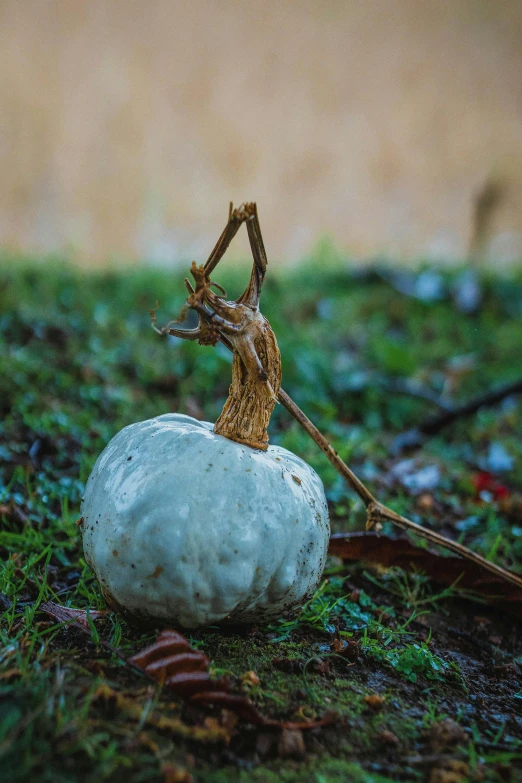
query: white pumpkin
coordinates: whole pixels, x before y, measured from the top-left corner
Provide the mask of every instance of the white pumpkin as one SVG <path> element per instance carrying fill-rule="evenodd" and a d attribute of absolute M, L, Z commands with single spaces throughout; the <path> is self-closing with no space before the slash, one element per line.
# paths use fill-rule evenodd
<path fill-rule="evenodd" d="M 199 327 L 187 330 L 168 325 L 160 332 L 214 346 L 219 340 L 233 352 L 232 380 L 227 401 L 215 425 L 172 413 L 132 425 L 117 434 L 99 457 L 90 476 L 82 506 L 84 550 L 108 600 L 136 617 L 161 620 L 190 628 L 221 622 L 261 622 L 294 611 L 311 595 L 322 574 L 329 540 L 328 512 L 322 482 L 310 466 L 289 451 L 268 445 L 267 424 L 281 391 L 281 358 L 275 335 L 259 309 L 259 299 L 267 263 L 255 203 L 230 210 L 227 225 L 204 266 L 191 265 L 195 287 L 186 279 L 187 305 L 199 314 Z M 254 260 L 249 286 L 236 301 L 226 301 L 223 289 L 210 279 L 212 272 L 242 223 L 246 223 Z"/>
<path fill-rule="evenodd" d="M 100 455 L 88 481 L 82 506 L 84 553 L 96 574 L 108 599 L 137 617 L 155 619 L 191 628 L 221 622 L 237 623 L 262 622 L 294 611 L 314 591 L 323 571 L 330 533 L 327 507 L 322 482 L 308 464 L 285 449 L 272 445 L 264 452 L 214 433 L 212 425 L 180 414 L 169 414 L 131 425 L 119 432 Z"/>

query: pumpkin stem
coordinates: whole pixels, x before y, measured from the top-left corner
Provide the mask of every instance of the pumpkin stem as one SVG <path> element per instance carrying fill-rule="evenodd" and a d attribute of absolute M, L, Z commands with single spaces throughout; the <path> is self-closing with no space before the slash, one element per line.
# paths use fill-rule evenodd
<path fill-rule="evenodd" d="M 233 351 L 232 380 L 227 401 L 214 427 L 216 433 L 254 448 L 266 450 L 268 446 L 267 429 L 273 409 L 278 400 L 282 372 L 280 354 L 275 334 L 259 309 L 260 294 L 266 271 L 267 261 L 255 203 L 247 203 L 234 210 L 231 204 L 227 224 L 205 265 L 198 266 L 194 261 L 190 270 L 196 286 L 185 280 L 189 294 L 187 305 L 198 313 L 199 323 L 197 329 L 185 330 L 171 327 L 172 321 L 161 332 L 198 342 L 203 345 L 215 345 L 219 339 Z M 228 301 L 211 289 L 216 288 L 224 294 L 224 290 L 210 278 L 210 274 L 219 262 L 243 221 L 246 225 L 254 262 L 248 286 L 236 301 Z"/>
<path fill-rule="evenodd" d="M 266 450 L 268 446 L 268 436 L 267 429 L 273 409 L 276 403 L 281 383 L 281 363 L 279 350 L 275 336 L 267 320 L 257 311 L 256 318 L 251 320 L 244 332 L 237 337 L 230 335 L 229 340 L 234 350 L 232 370 L 232 380 L 228 397 L 222 412 L 215 424 L 214 431 L 231 439 L 259 449 Z"/>

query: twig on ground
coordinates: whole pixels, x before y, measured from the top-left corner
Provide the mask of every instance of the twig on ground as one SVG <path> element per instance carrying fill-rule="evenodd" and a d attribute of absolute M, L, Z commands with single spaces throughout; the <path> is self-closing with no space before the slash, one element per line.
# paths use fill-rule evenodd
<path fill-rule="evenodd" d="M 416 428 L 407 431 L 397 436 L 394 440 L 392 451 L 397 454 L 404 449 L 413 449 L 422 446 L 426 438 L 437 434 L 443 429 L 459 419 L 473 415 L 483 407 L 490 407 L 497 404 L 510 396 L 522 393 L 522 378 L 511 383 L 497 388 L 476 397 L 468 402 L 456 407 L 448 407 L 440 413 L 429 417 Z"/>
<path fill-rule="evenodd" d="M 394 394 L 406 395 L 425 400 L 438 407 L 441 411 L 448 412 L 453 412 L 454 409 L 452 403 L 444 397 L 439 395 L 431 389 L 411 379 L 404 380 L 399 378 L 377 377 L 374 381 L 382 388 Z"/>
<path fill-rule="evenodd" d="M 457 420 L 473 414 L 483 407 L 489 407 L 497 404 L 509 396 L 522 393 L 522 378 L 511 383 L 489 391 L 477 397 L 462 405 L 427 419 L 419 426 L 419 432 L 425 435 L 433 435 L 437 433 L 442 429 Z"/>
<path fill-rule="evenodd" d="M 378 501 L 368 489 L 344 462 L 322 434 L 286 393 L 283 389 L 279 390 L 279 400 L 310 436 L 340 474 L 362 500 L 367 510 L 367 530 L 377 527 L 383 521 L 389 521 L 405 530 L 410 531 L 434 544 L 447 549 L 475 563 L 508 582 L 522 589 L 522 577 L 495 564 L 461 544 L 418 524 L 399 514 Z"/>

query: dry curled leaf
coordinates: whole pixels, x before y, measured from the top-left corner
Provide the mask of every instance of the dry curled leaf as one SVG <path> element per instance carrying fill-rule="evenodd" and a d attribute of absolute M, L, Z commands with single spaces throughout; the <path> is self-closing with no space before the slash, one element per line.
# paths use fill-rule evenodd
<path fill-rule="evenodd" d="M 266 718 L 246 696 L 232 692 L 230 683 L 225 679 L 213 679 L 209 672 L 209 660 L 205 654 L 192 648 L 185 637 L 173 630 L 163 630 L 156 641 L 130 658 L 126 658 L 121 652 L 101 639 L 100 645 L 121 658 L 127 666 L 140 670 L 150 679 L 171 690 L 184 701 L 201 706 L 210 705 L 228 710 L 249 724 L 277 729 L 302 730 L 330 724 L 337 720 L 337 714 L 329 712 L 320 720 L 299 723 Z M 182 735 L 204 740 L 230 740 L 230 722 L 227 727 L 219 725 L 220 733 L 213 729 L 187 726 L 179 719 L 159 717 L 153 722 L 156 727 L 170 730 Z M 48 602 L 40 605 L 39 609 L 63 623 L 72 624 L 86 633 L 90 632 L 87 617 L 87 610 L 76 610 Z M 96 697 L 115 701 L 118 706 L 131 713 L 138 709 L 137 719 L 140 719 L 142 707 L 105 686 L 101 686 Z M 94 619 L 106 613 L 93 611 L 90 616 Z"/>
<path fill-rule="evenodd" d="M 225 679 L 213 679 L 209 672 L 209 660 L 205 654 L 192 648 L 187 639 L 174 630 L 163 630 L 155 642 L 129 659 L 129 664 L 143 670 L 147 675 L 173 691 L 181 698 L 192 704 L 221 707 L 234 713 L 246 722 L 254 725 L 299 730 L 328 724 L 336 719 L 332 714 L 325 715 L 322 720 L 299 723 L 283 722 L 266 718 L 248 698 L 243 695 L 232 692 L 230 682 Z"/>

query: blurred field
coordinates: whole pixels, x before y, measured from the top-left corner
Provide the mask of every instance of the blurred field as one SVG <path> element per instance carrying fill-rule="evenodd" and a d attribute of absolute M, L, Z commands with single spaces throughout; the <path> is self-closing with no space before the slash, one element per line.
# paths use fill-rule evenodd
<path fill-rule="evenodd" d="M 16 252 L 64 251 L 78 260 L 101 261 L 109 257 L 167 262 L 206 253 L 221 229 L 229 200 L 257 199 L 271 257 L 295 260 L 325 234 L 344 250 L 359 257 L 383 253 L 400 258 L 422 257 L 463 258 L 473 244 L 474 200 L 487 186 L 495 192 L 494 205 L 474 243 L 494 261 L 522 258 L 522 4 L 516 0 L 366 0 L 302 0 L 209 1 L 194 5 L 175 0 L 46 0 L 0 0 L 0 246 Z"/>

